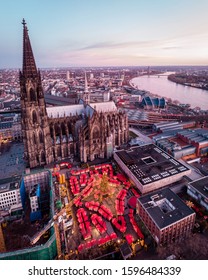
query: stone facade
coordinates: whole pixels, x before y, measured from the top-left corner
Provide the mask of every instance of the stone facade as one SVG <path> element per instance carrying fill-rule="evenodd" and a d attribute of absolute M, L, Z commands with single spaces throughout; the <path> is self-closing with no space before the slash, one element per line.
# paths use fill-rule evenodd
<path fill-rule="evenodd" d="M 123 112 L 118 111 L 113 101 L 98 103 L 89 103 L 88 92 L 88 88 L 79 104 L 73 105 L 53 107 L 46 107 L 42 86 L 40 72 L 37 70 L 31 46 L 25 21 L 23 19 L 23 68 L 20 74 L 21 108 L 22 116 L 22 127 L 23 139 L 25 150 L 25 155 L 31 168 L 48 164 L 61 159 L 78 156 L 82 162 L 92 161 L 96 158 L 108 158 L 112 155 L 114 147 L 122 144 L 128 141 L 128 122 L 127 115 Z"/>

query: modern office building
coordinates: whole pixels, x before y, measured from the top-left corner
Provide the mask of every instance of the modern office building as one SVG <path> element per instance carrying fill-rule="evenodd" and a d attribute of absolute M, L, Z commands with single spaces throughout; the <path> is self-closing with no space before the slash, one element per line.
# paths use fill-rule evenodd
<path fill-rule="evenodd" d="M 1 179 L 0 182 L 0 210 L 3 210 L 8 208 L 12 205 L 18 204 L 22 204 L 20 192 L 20 187 L 22 178 L 21 176 L 17 176 L 14 178 L 9 178 Z"/>
<path fill-rule="evenodd" d="M 24 210 L 25 196 L 25 190 L 24 181 L 22 177 L 23 176 L 14 176 L 16 177 L 5 178 L 0 180 L 0 217 L 5 218 L 3 219 L 9 220 L 13 218 L 11 217 L 22 215 Z"/>
<path fill-rule="evenodd" d="M 142 194 L 150 192 L 177 181 L 181 179 L 184 175 L 188 175 L 191 171 L 190 169 L 176 160 L 157 146 L 153 144 L 138 146 L 120 150 L 114 153 L 114 158 L 118 164 L 121 168 L 134 183 Z"/>

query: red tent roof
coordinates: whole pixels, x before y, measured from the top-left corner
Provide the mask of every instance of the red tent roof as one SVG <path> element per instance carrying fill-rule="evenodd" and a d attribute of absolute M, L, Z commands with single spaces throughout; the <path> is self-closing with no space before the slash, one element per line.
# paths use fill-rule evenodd
<path fill-rule="evenodd" d="M 136 208 L 137 199 L 136 196 L 132 196 L 128 201 L 129 206 L 134 209 Z"/>

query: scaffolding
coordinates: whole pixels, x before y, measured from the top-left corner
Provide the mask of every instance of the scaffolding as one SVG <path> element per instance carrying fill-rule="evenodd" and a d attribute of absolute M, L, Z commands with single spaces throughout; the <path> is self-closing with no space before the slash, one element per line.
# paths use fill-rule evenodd
<path fill-rule="evenodd" d="M 54 260 L 57 256 L 57 243 L 55 231 L 54 227 L 52 225 L 52 218 L 41 233 L 45 233 L 46 231 L 50 229 L 50 237 L 46 243 L 32 247 L 27 248 L 10 252 L 0 251 L 0 260 Z M 26 184 L 26 189 L 27 187 L 29 191 L 29 186 L 39 182 L 44 188 L 48 185 L 49 194 L 50 198 L 49 197 L 50 205 L 50 217 L 54 216 L 53 192 L 52 187 L 53 187 L 52 180 L 52 176 L 50 170 L 46 169 L 42 171 L 34 171 L 29 174 L 24 176 L 24 180 Z M 3 241 L 2 228 L 0 226 L 0 246 L 2 249 Z M 32 237 L 31 241 L 36 238 L 40 236 L 36 235 Z"/>
<path fill-rule="evenodd" d="M 2 225 L 0 221 L 0 253 L 2 253 L 6 252 L 6 247 L 4 239 L 4 233 L 3 235 Z"/>

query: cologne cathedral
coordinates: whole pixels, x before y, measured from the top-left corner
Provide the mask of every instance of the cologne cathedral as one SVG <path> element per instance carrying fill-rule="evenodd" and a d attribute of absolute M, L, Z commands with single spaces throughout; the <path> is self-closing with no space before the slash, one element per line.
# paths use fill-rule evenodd
<path fill-rule="evenodd" d="M 88 89 L 85 82 L 85 88 L 83 97 L 78 104 L 64 106 L 46 107 L 42 85 L 40 72 L 36 66 L 25 20 L 23 18 L 23 60 L 22 71 L 20 71 L 20 91 L 22 122 L 22 127 L 25 155 L 30 168 L 41 166 L 63 159 L 78 157 L 81 162 L 92 161 L 97 158 L 110 158 L 115 147 L 123 144 L 128 141 L 128 121 L 127 116 L 124 112 L 118 111 L 113 101 L 96 103 L 91 103 Z"/>

